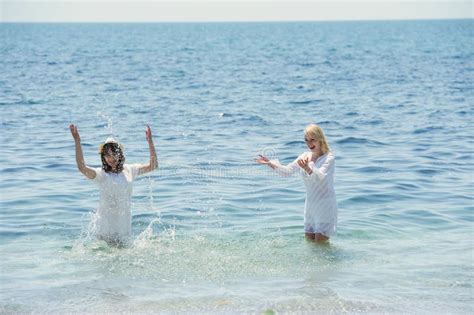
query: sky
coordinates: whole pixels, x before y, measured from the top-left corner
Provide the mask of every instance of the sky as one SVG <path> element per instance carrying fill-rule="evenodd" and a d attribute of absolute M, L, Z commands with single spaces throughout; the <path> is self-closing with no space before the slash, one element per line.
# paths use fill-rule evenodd
<path fill-rule="evenodd" d="M 472 0 L 364 0 L 254 0 L 135 0 L 53 0 L 49 1 L 39 0 L 0 0 L 0 22 L 212 22 L 235 21 L 307 21 L 384 20 L 427 19 L 454 19 L 467 18 L 472 19 L 474 15 Z"/>

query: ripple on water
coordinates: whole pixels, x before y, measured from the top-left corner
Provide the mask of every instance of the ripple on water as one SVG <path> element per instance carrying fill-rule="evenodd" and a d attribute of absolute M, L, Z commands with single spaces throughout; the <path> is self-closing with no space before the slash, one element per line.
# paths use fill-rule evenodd
<path fill-rule="evenodd" d="M 375 174 L 380 173 L 387 173 L 393 171 L 385 167 L 375 166 L 367 166 L 365 167 L 360 167 L 355 169 L 356 172 L 363 173 L 371 174 L 373 173 Z"/>
<path fill-rule="evenodd" d="M 430 126 L 428 127 L 415 129 L 413 132 L 414 134 L 418 134 L 431 133 L 436 132 L 442 130 L 446 129 L 445 128 L 438 126 Z"/>
<path fill-rule="evenodd" d="M 367 138 L 363 138 L 348 136 L 350 137 L 345 137 L 341 139 L 336 140 L 336 144 L 343 146 L 360 145 L 365 144 L 363 145 L 378 146 L 382 146 L 386 145 L 385 143 Z"/>

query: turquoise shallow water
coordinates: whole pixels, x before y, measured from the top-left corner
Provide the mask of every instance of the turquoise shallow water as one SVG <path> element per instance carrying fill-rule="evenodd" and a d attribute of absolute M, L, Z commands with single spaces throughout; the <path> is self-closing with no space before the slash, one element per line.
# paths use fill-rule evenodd
<path fill-rule="evenodd" d="M 474 61 L 472 20 L 460 21 L 324 23 L 154 24 L 0 24 L 2 77 L 0 81 L 0 192 L 0 313 L 49 312 L 137 312 L 228 311 L 258 313 L 271 309 L 277 312 L 466 313 L 473 312 L 473 83 Z M 87 164 L 98 165 L 97 145 L 111 134 L 124 143 L 127 162 L 146 162 L 148 151 L 143 130 L 146 123 L 153 127 L 161 169 L 135 182 L 133 202 L 133 245 L 124 249 L 111 248 L 91 238 L 89 221 L 98 201 L 98 191 L 75 168 L 73 140 L 67 127 L 70 122 L 78 123 Z M 303 239 L 304 187 L 300 177 L 280 178 L 252 161 L 260 152 L 289 163 L 305 149 L 302 130 L 310 122 L 319 123 L 325 130 L 336 159 L 336 190 L 339 206 L 339 230 L 328 246 L 314 246 Z"/>

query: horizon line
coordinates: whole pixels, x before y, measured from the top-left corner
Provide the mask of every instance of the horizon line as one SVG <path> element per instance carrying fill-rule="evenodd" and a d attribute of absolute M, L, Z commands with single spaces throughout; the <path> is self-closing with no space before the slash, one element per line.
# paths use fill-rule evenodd
<path fill-rule="evenodd" d="M 146 21 L 129 21 L 125 20 L 109 21 L 79 21 L 81 20 L 73 21 L 9 21 L 0 21 L 0 24 L 188 24 L 211 24 L 240 23 L 321 23 L 342 22 L 340 23 L 349 22 L 392 22 L 415 21 L 463 21 L 474 20 L 474 17 L 448 17 L 426 18 L 422 17 L 420 18 L 396 18 L 376 19 L 378 18 L 370 19 L 331 19 L 321 20 L 317 19 L 311 20 L 246 20 L 185 20 L 167 21 L 169 20 L 159 21 L 154 20 Z"/>
<path fill-rule="evenodd" d="M 209 22 L 295 22 L 352 21 L 432 20 L 473 19 L 473 2 L 464 0 L 459 1 L 433 0 L 428 1 L 420 0 L 413 2 L 397 0 L 390 0 L 375 2 L 368 0 L 339 0 L 319 2 L 296 0 L 292 2 L 287 0 L 267 1 L 257 0 L 252 2 L 231 0 L 220 2 L 207 0 L 185 1 L 172 2 L 168 0 L 157 2 L 146 2 L 139 0 L 133 3 L 116 0 L 91 2 L 71 0 L 67 1 L 22 1 L 0 0 L 0 22 L 16 22 L 99 23 L 155 23 L 168 22 L 175 23 L 188 22 L 192 23 Z"/>

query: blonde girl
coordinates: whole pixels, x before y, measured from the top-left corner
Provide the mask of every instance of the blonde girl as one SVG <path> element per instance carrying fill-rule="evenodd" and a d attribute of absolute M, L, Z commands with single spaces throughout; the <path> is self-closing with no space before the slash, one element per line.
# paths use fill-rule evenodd
<path fill-rule="evenodd" d="M 285 166 L 280 164 L 279 160 L 270 160 L 261 154 L 256 160 L 257 163 L 269 166 L 279 174 L 283 176 L 290 176 L 297 172 L 300 172 L 306 188 L 306 196 L 304 214 L 304 229 L 306 238 L 313 241 L 320 242 L 328 241 L 331 236 L 335 234 L 337 223 L 337 205 L 334 187 L 335 159 L 329 147 L 323 131 L 321 127 L 315 124 L 309 124 L 304 131 L 304 139 L 309 151 L 304 152 L 293 162 Z"/>

